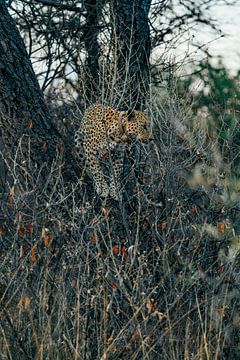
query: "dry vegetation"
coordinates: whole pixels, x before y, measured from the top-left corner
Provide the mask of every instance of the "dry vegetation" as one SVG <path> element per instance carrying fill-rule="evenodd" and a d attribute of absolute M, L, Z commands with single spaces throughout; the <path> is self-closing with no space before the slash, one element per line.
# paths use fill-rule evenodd
<path fill-rule="evenodd" d="M 1 313 L 0 334 L 1 359 L 64 359 L 167 359 L 172 360 L 187 359 L 237 359 L 240 351 L 239 332 L 239 204 L 239 183 L 230 180 L 215 141 L 207 141 L 207 129 L 197 127 L 190 130 L 187 111 L 179 104 L 178 100 L 165 96 L 165 101 L 157 95 L 151 102 L 148 111 L 154 123 L 154 144 L 133 144 L 126 155 L 121 194 L 118 201 L 109 200 L 103 201 L 96 195 L 83 158 L 78 159 L 79 176 L 71 183 L 65 181 L 66 166 L 61 149 L 51 167 L 43 187 L 41 179 L 47 170 L 43 167 L 33 167 L 30 154 L 31 148 L 26 152 L 27 136 L 21 137 L 13 159 L 4 154 L 4 159 L 14 179 L 14 185 L 0 197 L 1 213 L 0 309 Z M 75 109 L 72 115 L 72 126 L 78 126 L 79 112 Z M 24 188 L 20 185 L 24 177 Z"/>

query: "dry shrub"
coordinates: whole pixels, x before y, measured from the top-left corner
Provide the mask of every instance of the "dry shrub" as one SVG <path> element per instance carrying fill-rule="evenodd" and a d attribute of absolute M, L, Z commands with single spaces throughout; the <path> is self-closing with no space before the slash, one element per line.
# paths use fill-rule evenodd
<path fill-rule="evenodd" d="M 155 142 L 147 145 L 135 144 L 126 152 L 122 188 L 119 201 L 103 200 L 97 197 L 83 157 L 78 159 L 79 177 L 71 182 L 66 180 L 66 170 L 69 170 L 60 151 L 49 169 L 35 167 L 31 162 L 31 150 L 22 152 L 21 147 L 28 138 L 22 138 L 14 156 L 2 153 L 2 158 L 12 172 L 13 182 L 1 196 L 2 222 L 0 229 L 1 247 L 1 334 L 0 339 L 2 359 L 122 359 L 126 357 L 134 359 L 235 359 L 239 351 L 239 284 L 238 280 L 239 268 L 239 197 L 236 185 L 230 197 L 225 194 L 230 185 L 222 175 L 221 157 L 215 145 L 207 142 L 203 129 L 189 130 L 188 115 L 178 100 L 166 96 L 160 106 L 157 93 L 153 97 L 147 110 L 153 120 Z M 77 119 L 80 115 L 75 112 L 72 119 Z M 43 186 L 42 175 L 46 179 Z"/>

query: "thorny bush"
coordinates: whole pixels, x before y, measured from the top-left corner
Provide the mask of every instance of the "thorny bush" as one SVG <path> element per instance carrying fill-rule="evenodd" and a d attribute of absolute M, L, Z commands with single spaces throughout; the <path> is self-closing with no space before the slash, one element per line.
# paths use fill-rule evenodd
<path fill-rule="evenodd" d="M 12 171 L 15 180 L 8 192 L 1 195 L 1 225 L 0 230 L 1 266 L 1 310 L 0 337 L 1 359 L 122 359 L 127 356 L 132 359 L 236 359 L 240 351 L 239 332 L 239 224 L 239 195 L 234 187 L 234 197 L 225 197 L 230 185 L 221 174 L 216 161 L 216 150 L 213 144 L 206 143 L 198 133 L 188 132 L 187 119 L 175 102 L 171 101 L 160 107 L 157 103 L 148 110 L 154 122 L 154 144 L 133 144 L 126 154 L 120 201 L 102 200 L 95 194 L 92 181 L 87 171 L 84 157 L 78 158 L 79 178 L 67 183 L 64 177 L 68 164 L 63 163 L 61 150 L 52 164 L 46 182 L 42 185 L 42 175 L 47 169 L 34 167 L 27 153 L 21 151 L 22 144 L 28 142 L 28 137 L 22 137 L 14 158 L 4 155 L 4 161 Z"/>

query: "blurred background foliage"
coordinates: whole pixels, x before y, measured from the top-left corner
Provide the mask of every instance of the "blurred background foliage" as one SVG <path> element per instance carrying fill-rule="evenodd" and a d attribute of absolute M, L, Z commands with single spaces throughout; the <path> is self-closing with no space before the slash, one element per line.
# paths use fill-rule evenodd
<path fill-rule="evenodd" d="M 240 81 L 240 70 L 235 75 L 231 75 L 229 71 L 219 59 L 218 65 L 214 65 L 208 60 L 199 63 L 196 69 L 189 76 L 177 78 L 177 91 L 180 97 L 186 97 L 192 110 L 192 121 L 194 122 L 197 116 L 204 114 L 207 118 L 208 136 L 210 140 L 217 140 L 218 146 L 223 160 L 231 171 L 233 176 L 239 177 L 240 173 L 240 160 L 239 156 L 240 144 L 240 89 L 239 85 Z"/>

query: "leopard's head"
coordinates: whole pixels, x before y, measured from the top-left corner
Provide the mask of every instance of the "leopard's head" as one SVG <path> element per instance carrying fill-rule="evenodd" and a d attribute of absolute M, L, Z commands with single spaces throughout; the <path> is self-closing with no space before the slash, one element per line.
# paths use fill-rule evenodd
<path fill-rule="evenodd" d="M 126 113 L 126 119 L 127 117 L 125 128 L 126 135 L 130 137 L 131 138 L 135 138 L 142 141 L 152 140 L 151 121 L 147 115 L 143 112 L 134 110 L 128 110 Z"/>

